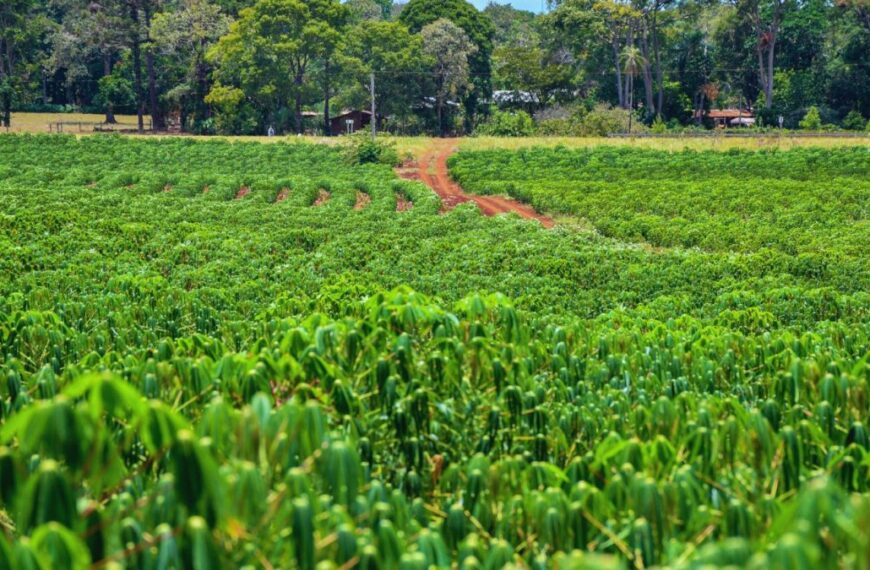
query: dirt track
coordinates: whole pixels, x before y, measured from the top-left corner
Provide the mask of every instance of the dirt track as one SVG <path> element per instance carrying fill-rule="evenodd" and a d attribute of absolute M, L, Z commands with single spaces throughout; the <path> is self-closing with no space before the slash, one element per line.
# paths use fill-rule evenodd
<path fill-rule="evenodd" d="M 454 139 L 435 139 L 430 147 L 419 156 L 415 166 L 397 169 L 397 173 L 403 178 L 419 180 L 429 186 L 442 200 L 443 208 L 446 212 L 459 204 L 471 201 L 475 203 L 484 215 L 491 216 L 507 213 L 515 213 L 524 218 L 538 221 L 547 229 L 554 226 L 553 220 L 537 213 L 532 207 L 507 197 L 471 195 L 467 194 L 449 176 L 447 164 L 448 159 L 456 150 L 458 141 Z"/>

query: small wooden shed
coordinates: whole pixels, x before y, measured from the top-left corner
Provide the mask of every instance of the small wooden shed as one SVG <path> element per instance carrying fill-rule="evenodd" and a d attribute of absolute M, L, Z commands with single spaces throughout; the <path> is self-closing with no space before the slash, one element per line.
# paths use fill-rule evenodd
<path fill-rule="evenodd" d="M 753 113 L 749 110 L 745 109 L 728 108 L 726 109 L 712 109 L 702 114 L 702 117 L 712 120 L 716 127 L 743 126 L 751 126 L 755 124 L 755 118 Z M 695 117 L 698 118 L 697 112 Z"/>
<path fill-rule="evenodd" d="M 371 126 L 371 111 L 354 109 L 356 110 L 345 111 L 340 114 L 335 116 L 330 119 L 330 129 L 332 135 L 351 134 Z"/>

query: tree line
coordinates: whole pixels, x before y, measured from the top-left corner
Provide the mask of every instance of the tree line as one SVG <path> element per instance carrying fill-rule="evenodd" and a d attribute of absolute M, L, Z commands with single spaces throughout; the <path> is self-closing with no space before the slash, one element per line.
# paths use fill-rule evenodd
<path fill-rule="evenodd" d="M 102 113 L 110 124 L 118 113 L 137 115 L 140 131 L 149 115 L 154 129 L 173 128 L 196 133 L 261 134 L 270 128 L 280 132 L 330 132 L 330 120 L 338 110 L 369 108 L 373 81 L 378 120 L 385 128 L 408 133 L 465 133 L 527 127 L 517 116 L 529 116 L 544 131 L 570 131 L 579 118 L 621 113 L 643 124 L 691 125 L 701 123 L 706 109 L 721 107 L 752 109 L 761 124 L 796 127 L 811 108 L 820 122 L 863 130 L 870 113 L 870 7 L 865 0 L 549 0 L 546 13 L 536 14 L 493 3 L 480 12 L 466 0 L 347 0 L 4 0 L 0 6 L 0 122 L 9 127 L 12 111 L 82 110 Z"/>

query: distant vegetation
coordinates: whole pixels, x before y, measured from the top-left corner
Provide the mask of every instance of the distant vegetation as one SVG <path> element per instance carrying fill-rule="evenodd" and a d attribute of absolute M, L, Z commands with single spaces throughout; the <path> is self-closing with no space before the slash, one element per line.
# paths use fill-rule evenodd
<path fill-rule="evenodd" d="M 697 247 L 705 251 L 750 253 L 768 249 L 815 258 L 822 265 L 833 259 L 859 258 L 870 241 L 870 226 L 865 222 L 870 201 L 870 153 L 864 148 L 817 149 L 805 148 L 783 151 L 745 152 L 739 151 L 669 152 L 608 147 L 581 150 L 532 148 L 517 152 L 507 151 L 463 152 L 450 159 L 451 173 L 467 191 L 488 194 L 509 194 L 542 210 L 578 216 L 590 221 L 601 234 L 624 240 L 650 243 L 662 247 Z"/>
<path fill-rule="evenodd" d="M 712 2 L 549 0 L 547 13 L 537 15 L 494 3 L 481 12 L 464 0 L 346 0 L 63 0 L 5 0 L 0 8 L 0 123 L 9 124 L 12 110 L 40 112 L 82 111 L 101 113 L 110 124 L 119 113 L 152 117 L 154 128 L 205 134 L 265 135 L 271 126 L 277 133 L 331 133 L 330 120 L 346 109 L 370 109 L 372 74 L 380 127 L 400 134 L 537 134 L 586 136 L 657 127 L 660 133 L 713 127 L 705 112 L 715 108 L 752 109 L 758 128 L 864 131 L 870 117 L 870 70 L 865 59 L 870 50 L 870 21 L 866 1 L 721 0 Z"/>

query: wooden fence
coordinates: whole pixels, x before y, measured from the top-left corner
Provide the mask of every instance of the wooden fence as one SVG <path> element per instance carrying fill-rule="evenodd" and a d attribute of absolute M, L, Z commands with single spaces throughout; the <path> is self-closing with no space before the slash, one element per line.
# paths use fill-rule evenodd
<path fill-rule="evenodd" d="M 138 130 L 138 123 L 116 123 L 96 122 L 74 121 L 61 121 L 49 123 L 48 128 L 50 133 L 79 132 L 105 132 L 128 131 L 134 131 Z M 143 128 L 147 130 L 151 130 L 152 126 L 151 118 L 145 120 Z"/>

